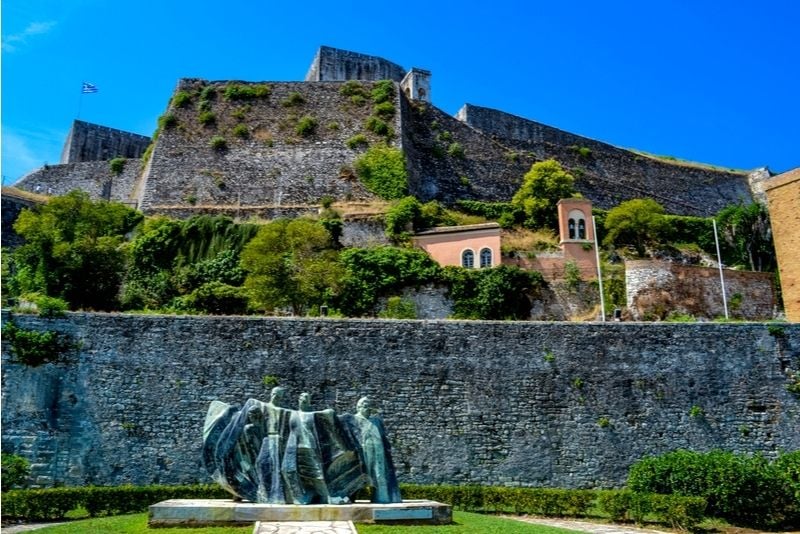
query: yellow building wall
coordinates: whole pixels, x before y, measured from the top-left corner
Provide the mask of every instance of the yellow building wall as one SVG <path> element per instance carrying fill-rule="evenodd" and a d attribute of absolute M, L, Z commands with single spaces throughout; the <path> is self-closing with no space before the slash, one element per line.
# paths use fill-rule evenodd
<path fill-rule="evenodd" d="M 772 178 L 765 184 L 765 188 L 779 269 L 783 299 L 787 319 L 792 322 L 800 322 L 800 168 Z"/>

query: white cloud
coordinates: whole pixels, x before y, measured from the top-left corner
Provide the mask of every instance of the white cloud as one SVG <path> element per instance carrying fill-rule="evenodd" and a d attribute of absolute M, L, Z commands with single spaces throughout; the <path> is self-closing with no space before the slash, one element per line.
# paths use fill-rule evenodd
<path fill-rule="evenodd" d="M 31 22 L 22 32 L 6 36 L 2 41 L 2 50 L 6 52 L 12 52 L 16 50 L 18 46 L 26 43 L 28 38 L 34 36 L 48 33 L 57 23 L 54 21 L 47 21 L 43 22 Z"/>
<path fill-rule="evenodd" d="M 3 127 L 2 140 L 2 158 L 0 166 L 3 178 L 3 185 L 10 185 L 26 174 L 40 167 L 46 162 L 53 164 L 58 163 L 60 158 L 60 146 L 63 141 L 64 136 L 63 132 L 49 131 L 18 131 Z"/>

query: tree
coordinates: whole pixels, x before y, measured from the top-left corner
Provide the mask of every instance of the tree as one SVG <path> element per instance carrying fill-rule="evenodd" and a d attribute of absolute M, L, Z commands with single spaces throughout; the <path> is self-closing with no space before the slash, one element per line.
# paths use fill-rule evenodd
<path fill-rule="evenodd" d="M 668 229 L 668 225 L 664 215 L 664 208 L 654 200 L 647 198 L 645 199 L 635 199 L 623 202 L 608 212 L 605 222 L 607 234 L 604 240 L 605 244 L 614 246 L 627 245 L 633 245 L 639 257 L 645 256 L 646 245 L 658 243 Z"/>
<path fill-rule="evenodd" d="M 557 161 L 551 159 L 533 164 L 529 172 L 525 174 L 522 185 L 512 198 L 512 205 L 517 208 L 523 210 L 526 218 L 525 225 L 531 228 L 549 227 L 556 228 L 557 222 L 557 204 L 560 199 L 578 196 L 574 187 L 574 177 L 563 169 Z"/>
<path fill-rule="evenodd" d="M 338 262 L 338 253 L 333 249 L 330 235 L 320 222 L 309 219 L 302 218 L 294 220 L 280 219 L 264 225 L 253 239 L 246 245 L 241 254 L 241 265 L 248 273 L 244 283 L 255 307 L 269 311 L 290 306 L 294 314 L 301 315 L 313 305 L 326 304 L 329 297 L 337 292 L 344 273 Z"/>
<path fill-rule="evenodd" d="M 718 223 L 722 239 L 723 257 L 730 258 L 734 265 L 740 265 L 754 271 L 774 271 L 776 267 L 776 260 L 769 216 L 767 208 L 758 202 L 747 205 L 739 204 L 726 207 L 718 213 L 716 218 Z"/>
<path fill-rule="evenodd" d="M 398 293 L 406 286 L 416 286 L 437 280 L 441 268 L 423 250 L 388 246 L 374 246 L 376 247 L 344 250 L 341 255 L 341 261 L 347 273 L 338 300 L 338 309 L 347 316 L 360 316 L 371 312 L 379 297 Z"/>
<path fill-rule="evenodd" d="M 74 191 L 66 195 L 52 198 L 48 203 L 35 210 L 23 210 L 13 228 L 25 239 L 25 243 L 13 253 L 14 272 L 12 287 L 17 294 L 36 292 L 66 300 L 72 309 L 115 309 L 118 304 L 118 293 L 124 274 L 126 258 L 124 243 L 126 234 L 132 231 L 142 220 L 143 215 L 119 203 L 102 201 L 92 201 L 85 192 Z"/>
<path fill-rule="evenodd" d="M 444 278 L 450 286 L 450 295 L 454 302 L 454 318 L 465 319 L 504 320 L 525 319 L 529 318 L 531 305 L 527 294 L 544 282 L 541 274 L 534 271 L 525 271 L 514 266 L 502 265 L 494 268 L 477 270 L 450 266 L 444 268 Z"/>

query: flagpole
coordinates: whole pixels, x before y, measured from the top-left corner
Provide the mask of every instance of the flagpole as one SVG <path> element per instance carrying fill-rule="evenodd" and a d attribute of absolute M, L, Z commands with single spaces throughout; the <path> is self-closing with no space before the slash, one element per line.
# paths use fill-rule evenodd
<path fill-rule="evenodd" d="M 82 108 L 83 91 L 82 89 L 79 98 L 79 105 L 77 114 L 76 119 L 80 119 L 81 108 Z"/>

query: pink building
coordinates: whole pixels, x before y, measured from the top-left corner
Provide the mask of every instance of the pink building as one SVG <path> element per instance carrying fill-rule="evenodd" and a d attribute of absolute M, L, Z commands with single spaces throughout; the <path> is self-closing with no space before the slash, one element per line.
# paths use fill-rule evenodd
<path fill-rule="evenodd" d="M 441 227 L 419 232 L 413 238 L 414 244 L 425 251 L 442 266 L 459 266 L 469 268 L 483 268 L 496 266 L 501 264 L 500 245 L 500 226 L 496 223 L 485 223 L 472 225 Z"/>
<path fill-rule="evenodd" d="M 497 223 L 491 223 L 437 228 L 417 233 L 414 238 L 414 244 L 425 251 L 442 266 L 460 266 L 470 268 L 480 268 L 497 266 L 503 263 L 541 272 L 547 280 L 563 280 L 567 264 L 571 262 L 579 269 L 581 277 L 585 280 L 596 279 L 597 267 L 594 246 L 595 238 L 592 225 L 591 201 L 583 198 L 560 199 L 558 206 L 560 250 L 552 253 L 539 252 L 533 257 L 519 257 L 501 258 L 500 250 L 501 238 L 501 229 Z"/>

